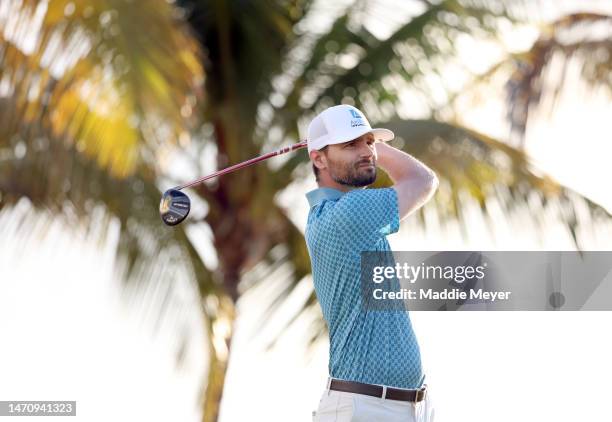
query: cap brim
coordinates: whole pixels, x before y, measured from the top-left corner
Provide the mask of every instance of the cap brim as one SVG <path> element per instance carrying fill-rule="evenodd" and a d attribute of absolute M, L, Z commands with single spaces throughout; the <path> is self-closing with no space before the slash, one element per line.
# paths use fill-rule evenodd
<path fill-rule="evenodd" d="M 388 142 L 394 139 L 394 134 L 395 133 L 390 130 L 383 128 L 375 128 L 371 130 L 372 135 L 373 134 L 376 141 Z"/>

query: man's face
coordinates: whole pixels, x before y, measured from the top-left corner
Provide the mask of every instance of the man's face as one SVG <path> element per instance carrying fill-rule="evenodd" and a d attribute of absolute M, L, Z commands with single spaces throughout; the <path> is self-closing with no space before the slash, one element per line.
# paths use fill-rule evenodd
<path fill-rule="evenodd" d="M 331 145 L 327 148 L 326 155 L 328 166 L 327 170 L 334 181 L 340 184 L 353 187 L 362 187 L 372 184 L 376 179 L 376 153 L 374 136 L 370 133 L 353 140 L 342 144 Z"/>

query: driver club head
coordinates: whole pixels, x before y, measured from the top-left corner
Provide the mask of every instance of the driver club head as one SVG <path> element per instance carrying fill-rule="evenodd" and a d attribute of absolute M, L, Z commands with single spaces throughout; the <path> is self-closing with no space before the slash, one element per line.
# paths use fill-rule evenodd
<path fill-rule="evenodd" d="M 162 196 L 159 209 L 161 218 L 166 225 L 173 226 L 179 224 L 188 216 L 190 209 L 190 201 L 187 195 L 180 191 L 175 189 L 168 189 Z"/>

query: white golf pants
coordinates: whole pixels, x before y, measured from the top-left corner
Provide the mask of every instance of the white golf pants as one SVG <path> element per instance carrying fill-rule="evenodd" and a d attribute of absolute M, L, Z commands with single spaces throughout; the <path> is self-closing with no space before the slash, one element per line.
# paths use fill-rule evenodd
<path fill-rule="evenodd" d="M 416 403 L 384 399 L 365 395 L 329 390 L 325 390 L 320 400 L 317 411 L 313 413 L 313 422 L 434 422 L 434 409 L 428 392 L 424 400 Z"/>

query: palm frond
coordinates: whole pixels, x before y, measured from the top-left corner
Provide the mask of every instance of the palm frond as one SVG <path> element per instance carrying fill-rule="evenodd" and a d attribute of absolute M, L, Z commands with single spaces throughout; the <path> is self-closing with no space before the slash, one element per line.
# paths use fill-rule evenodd
<path fill-rule="evenodd" d="M 461 201 L 457 193 L 466 192 L 477 201 L 483 211 L 486 211 L 488 199 L 494 195 L 509 216 L 514 212 L 537 197 L 542 204 L 557 202 L 561 208 L 572 210 L 570 214 L 559 216 L 570 231 L 575 232 L 579 223 L 572 215 L 577 214 L 576 207 L 581 206 L 575 202 L 581 196 L 562 186 L 535 168 L 524 152 L 497 140 L 472 130 L 434 121 L 403 121 L 397 120 L 384 123 L 400 137 L 404 143 L 404 149 L 431 167 L 448 188 L 446 192 L 440 192 L 434 198 L 443 217 L 461 219 Z M 590 218 L 606 220 L 610 217 L 606 209 L 584 198 L 588 207 Z M 575 237 L 576 247 L 581 247 Z"/>
<path fill-rule="evenodd" d="M 583 80 L 593 88 L 603 88 L 612 93 L 612 22 L 612 16 L 592 13 L 579 13 L 567 16 L 544 27 L 542 34 L 529 51 L 511 56 L 510 60 L 514 70 L 506 86 L 507 93 L 508 113 L 507 117 L 511 125 L 511 131 L 513 138 L 523 142 L 530 113 L 540 105 L 545 95 L 552 95 L 551 105 L 555 103 L 559 93 L 568 81 L 569 64 L 573 62 L 580 64 Z M 558 71 L 554 82 L 547 84 L 546 75 L 551 70 Z"/>
<path fill-rule="evenodd" d="M 455 39 L 463 34 L 474 36 L 492 36 L 496 27 L 495 17 L 506 16 L 504 7 L 491 7 L 490 2 L 447 0 L 439 2 L 428 2 L 423 12 L 402 25 L 387 39 L 379 40 L 362 25 L 357 27 L 349 25 L 350 13 L 337 19 L 329 34 L 319 38 L 311 48 L 304 70 L 294 81 L 292 90 L 286 94 L 285 105 L 278 110 L 275 125 L 287 128 L 286 121 L 340 102 L 347 102 L 363 108 L 373 120 L 384 120 L 392 117 L 394 113 L 391 109 L 400 103 L 399 92 L 407 88 L 417 90 L 433 109 L 436 105 L 424 77 L 441 74 L 443 63 L 455 54 Z"/>
<path fill-rule="evenodd" d="M 4 86 L 0 97 L 10 97 L 11 110 L 1 109 L 5 124 L 0 145 L 14 147 L 18 141 L 30 147 L 33 141 L 29 128 L 37 124 L 43 125 L 54 137 L 76 145 L 79 151 L 96 159 L 116 177 L 124 177 L 134 173 L 141 162 L 152 155 L 151 151 L 163 143 L 179 138 L 192 111 L 203 77 L 197 45 L 183 25 L 173 15 L 171 5 L 161 0 L 141 10 L 119 0 L 99 0 L 85 3 L 62 0 L 51 0 L 48 4 L 28 0 L 21 2 L 10 2 L 5 14 L 0 16 L 0 49 L 0 78 Z M 148 28 L 148 31 L 136 31 L 135 28 Z"/>
<path fill-rule="evenodd" d="M 166 281 L 175 277 L 164 271 L 170 271 L 192 280 L 198 279 L 201 295 L 213 294 L 217 288 L 210 272 L 203 263 L 186 233 L 186 227 L 170 228 L 162 224 L 157 211 L 161 191 L 152 182 L 151 177 L 132 176 L 120 182 L 96 165 L 95 161 L 85 159 L 72 147 L 52 141 L 47 148 L 30 152 L 22 158 L 4 162 L 0 169 L 0 188 L 3 206 L 14 204 L 25 196 L 35 208 L 45 209 L 68 221 L 79 221 L 86 225 L 98 222 L 91 221 L 94 209 L 98 206 L 104 206 L 108 219 L 116 219 L 120 226 L 117 256 L 122 263 L 125 280 L 136 282 L 146 282 L 158 276 Z M 46 177 L 50 169 L 55 173 L 52 177 Z M 142 270 L 149 274 L 143 277 Z M 62 179 L 64 183 L 55 183 Z M 54 160 L 53 166 L 48 165 Z"/>

